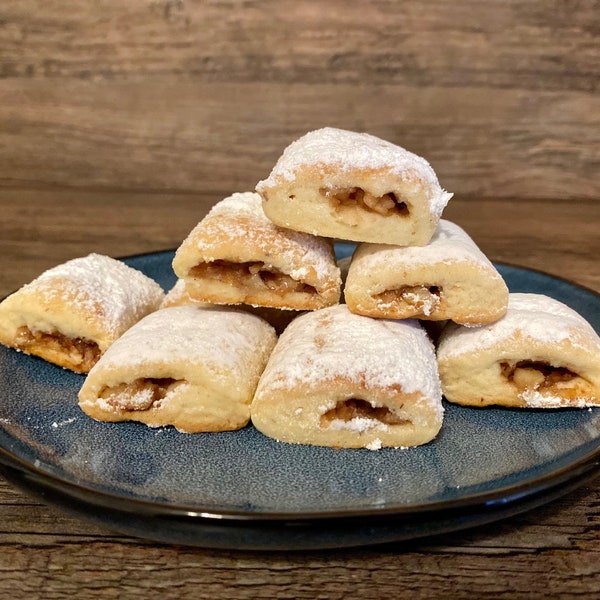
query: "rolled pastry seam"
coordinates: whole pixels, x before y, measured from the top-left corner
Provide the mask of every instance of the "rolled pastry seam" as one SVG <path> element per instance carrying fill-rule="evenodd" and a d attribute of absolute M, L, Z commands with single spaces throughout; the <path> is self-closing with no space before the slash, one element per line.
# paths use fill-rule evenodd
<path fill-rule="evenodd" d="M 439 341 L 437 356 L 443 391 L 448 400 L 458 404 L 475 406 L 498 405 L 512 407 L 547 408 L 600 406 L 600 338 L 588 322 L 575 311 L 557 300 L 538 294 L 510 293 L 507 314 L 494 324 L 476 328 L 467 328 L 449 324 L 444 330 Z"/>
<path fill-rule="evenodd" d="M 158 308 L 164 297 L 164 292 L 158 284 L 142 273 L 118 260 L 97 253 L 74 259 L 45 271 L 30 283 L 24 286 L 0 303 L 0 343 L 44 359 L 59 366 L 81 373 L 87 373 L 112 343 L 141 318 Z"/>
<path fill-rule="evenodd" d="M 407 447 L 423 444 L 433 439 L 442 425 L 443 412 L 440 386 L 433 347 L 426 334 L 415 320 L 397 321 L 377 320 L 352 314 L 344 304 L 301 315 L 292 322 L 280 337 L 261 378 L 251 406 L 251 418 L 255 427 L 267 436 L 285 442 L 347 448 Z"/>
<path fill-rule="evenodd" d="M 432 237 L 442 212 L 452 195 L 441 188 L 434 170 L 425 159 L 391 143 L 368 134 L 332 128 L 325 128 L 310 132 L 295 141 L 286 148 L 267 179 L 259 182 L 256 189 L 263 199 L 264 211 L 271 220 L 279 225 L 321 236 L 358 241 L 403 245 L 425 245 Z"/>
<path fill-rule="evenodd" d="M 284 229 L 273 224 L 264 214 L 259 196 L 251 192 L 234 194 L 215 205 L 208 214 L 193 230 L 177 250 L 173 263 L 173 269 L 179 278 L 184 279 L 188 293 L 197 300 L 219 304 L 246 304 L 294 310 L 313 310 L 338 303 L 341 292 L 341 280 L 331 241 L 304 233 Z"/>
<path fill-rule="evenodd" d="M 414 318 L 425 320 L 448 320 L 467 325 L 479 325 L 497 321 L 506 311 L 508 300 L 508 288 L 498 271 L 464 230 L 450 221 L 441 220 L 435 235 L 425 247 L 399 247 L 376 244 L 361 244 L 355 252 L 348 274 L 344 291 L 346 303 L 353 312 L 374 317 L 399 319 Z"/>
<path fill-rule="evenodd" d="M 276 340 L 274 329 L 257 316 L 223 307 L 206 308 L 189 306 L 160 309 L 139 322 L 114 343 L 90 372 L 79 393 L 79 405 L 85 413 L 96 420 L 112 422 L 138 421 L 153 427 L 172 425 L 180 431 L 188 433 L 235 430 L 245 426 L 249 419 L 251 401 L 260 376 Z"/>
<path fill-rule="evenodd" d="M 287 310 L 270 307 L 255 306 L 244 304 L 238 304 L 236 308 L 256 315 L 267 321 L 275 330 L 278 335 L 285 329 L 289 323 L 301 313 L 301 311 Z M 185 281 L 179 278 L 174 285 L 167 293 L 162 303 L 160 309 L 172 306 L 182 306 L 191 305 L 203 307 L 210 307 L 215 305 L 194 299 L 187 290 Z"/>

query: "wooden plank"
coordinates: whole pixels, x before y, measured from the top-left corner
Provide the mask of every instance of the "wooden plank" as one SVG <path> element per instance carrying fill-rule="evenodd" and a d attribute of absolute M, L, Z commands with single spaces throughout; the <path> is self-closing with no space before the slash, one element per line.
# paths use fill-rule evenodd
<path fill-rule="evenodd" d="M 0 44 L 3 49 L 0 73 L 12 77 L 38 77 L 111 78 L 170 73 L 199 76 L 215 81 L 322 82 L 325 74 L 330 83 L 388 84 L 416 86 L 475 87 L 595 91 L 599 81 L 593 75 L 598 70 L 598 5 L 596 1 L 464 0 L 427 0 L 420 2 L 336 0 L 325 3 L 268 0 L 207 2 L 199 0 L 135 0 L 127 3 L 111 0 L 83 3 L 76 0 L 21 0 L 0 6 Z"/>
<path fill-rule="evenodd" d="M 445 188 L 467 197 L 596 198 L 600 195 L 600 98 L 597 93 L 600 67 L 600 13 L 597 2 L 530 1 L 522 0 L 391 2 L 387 0 L 318 3 L 257 1 L 198 2 L 178 0 L 119 2 L 111 0 L 96 2 L 21 0 L 0 5 L 0 185 L 42 183 L 111 188 L 216 191 L 249 189 L 268 172 L 284 146 L 307 130 L 328 125 L 368 131 L 402 145 L 431 160 Z"/>
<path fill-rule="evenodd" d="M 4 80 L 0 109 L 0 181 L 6 185 L 35 183 L 137 189 L 224 191 L 252 189 L 258 180 L 265 177 L 286 145 L 309 129 L 329 125 L 370 132 L 400 144 L 430 160 L 444 187 L 462 197 L 597 198 L 600 194 L 600 96 L 574 92 L 519 93 L 512 90 L 419 88 L 382 85 L 378 87 L 322 84 L 200 83 L 172 76 L 164 76 L 139 82 L 122 80 L 102 82 L 66 79 L 59 84 L 45 80 Z"/>

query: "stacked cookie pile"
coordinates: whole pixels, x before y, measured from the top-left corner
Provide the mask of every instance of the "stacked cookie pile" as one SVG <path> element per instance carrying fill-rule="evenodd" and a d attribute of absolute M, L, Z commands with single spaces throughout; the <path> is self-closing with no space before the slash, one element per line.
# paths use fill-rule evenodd
<path fill-rule="evenodd" d="M 327 128 L 307 134 L 286 148 L 267 179 L 258 183 L 256 191 L 234 194 L 218 203 L 179 246 L 172 265 L 179 282 L 164 298 L 145 290 L 145 302 L 119 278 L 122 301 L 110 310 L 127 316 L 127 324 L 110 344 L 100 347 L 84 323 L 90 316 L 72 309 L 72 298 L 51 319 L 48 298 L 66 298 L 65 278 L 56 277 L 33 297 L 41 308 L 17 316 L 18 299 L 0 317 L 1 342 L 48 358 L 77 354 L 81 342 L 96 344 L 95 363 L 80 392 L 80 407 L 91 417 L 106 421 L 138 420 L 152 426 L 172 425 L 185 432 L 234 430 L 252 422 L 262 433 L 282 441 L 340 447 L 405 447 L 426 443 L 436 436 L 443 424 L 442 391 L 449 401 L 467 405 L 501 404 L 511 406 L 547 407 L 600 405 L 600 338 L 582 317 L 556 300 L 534 294 L 510 294 L 500 274 L 463 229 L 440 217 L 451 195 L 443 190 L 427 160 L 371 135 Z M 87 282 L 81 268 L 68 268 L 69 287 L 79 276 L 88 299 L 85 304 L 102 325 L 108 287 Z M 334 240 L 357 242 L 347 270 L 335 262 Z M 14 341 L 31 338 L 37 343 L 27 347 Z M 39 352 L 39 346 L 53 348 L 53 352 Z M 64 316 L 77 311 L 75 320 Z"/>

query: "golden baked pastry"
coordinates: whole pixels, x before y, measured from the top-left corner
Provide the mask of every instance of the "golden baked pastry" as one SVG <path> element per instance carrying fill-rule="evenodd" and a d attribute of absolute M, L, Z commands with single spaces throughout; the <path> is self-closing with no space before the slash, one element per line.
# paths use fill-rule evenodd
<path fill-rule="evenodd" d="M 341 289 L 341 280 L 331 242 L 322 238 L 276 226 L 264 214 L 259 196 L 252 192 L 234 194 L 215 205 L 208 214 L 193 230 L 177 250 L 173 263 L 173 268 L 178 277 L 184 280 L 187 293 L 196 300 L 218 304 L 245 304 L 295 310 L 310 310 L 339 303 Z"/>
<path fill-rule="evenodd" d="M 433 238 L 425 247 L 400 247 L 378 244 L 361 244 L 355 252 L 349 270 L 344 291 L 346 303 L 353 312 L 374 317 L 399 319 L 410 318 L 439 321 L 448 320 L 467 325 L 478 325 L 497 321 L 506 311 L 508 300 L 508 288 L 497 270 L 463 229 L 451 222 L 442 219 Z"/>
<path fill-rule="evenodd" d="M 182 432 L 224 431 L 239 429 L 248 423 L 251 402 L 258 380 L 276 340 L 274 329 L 258 316 L 225 307 L 208 307 L 182 306 L 161 309 L 141 320 L 112 345 L 90 372 L 79 393 L 79 405 L 86 414 L 97 420 L 113 422 L 132 420 L 141 422 L 153 427 L 172 425 Z"/>
<path fill-rule="evenodd" d="M 486 326 L 471 328 L 450 324 L 443 331 L 438 344 L 437 356 L 443 391 L 448 400 L 458 404 L 475 406 L 498 405 L 512 407 L 547 408 L 600 406 L 600 337 L 583 317 L 563 303 L 541 294 L 511 293 L 509 299 L 508 312 L 499 321 Z"/>
<path fill-rule="evenodd" d="M 26 353 L 38 356 L 52 363 L 79 373 L 87 373 L 112 343 L 138 320 L 159 307 L 164 295 L 159 285 L 142 273 L 113 258 L 96 254 L 74 259 L 46 271 L 0 303 L 0 343 Z"/>
<path fill-rule="evenodd" d="M 357 241 L 402 245 L 425 245 L 432 237 L 443 210 L 452 195 L 441 188 L 434 170 L 426 160 L 400 147 L 371 135 L 327 127 L 308 133 L 286 147 L 267 179 L 259 182 L 256 189 L 263 199 L 263 207 L 266 214 L 273 222 L 281 226 L 327 237 Z"/>
<path fill-rule="evenodd" d="M 256 315 L 264 319 L 274 328 L 278 335 L 282 332 L 289 323 L 301 313 L 301 311 L 287 310 L 270 307 L 254 306 L 243 304 L 235 305 L 236 308 Z M 214 306 L 213 304 L 200 301 L 193 298 L 187 290 L 186 285 L 184 280 L 178 279 L 174 285 L 167 293 L 160 307 L 165 308 L 172 306 L 179 306 L 192 305 L 204 307 Z"/>
<path fill-rule="evenodd" d="M 337 447 L 378 449 L 382 447 L 405 447 L 423 444 L 433 439 L 442 425 L 443 412 L 440 387 L 433 346 L 423 329 L 415 320 L 400 321 L 378 320 L 353 314 L 343 304 L 301 315 L 290 324 L 280 337 L 261 378 L 251 406 L 251 418 L 255 427 L 265 435 L 286 442 Z"/>

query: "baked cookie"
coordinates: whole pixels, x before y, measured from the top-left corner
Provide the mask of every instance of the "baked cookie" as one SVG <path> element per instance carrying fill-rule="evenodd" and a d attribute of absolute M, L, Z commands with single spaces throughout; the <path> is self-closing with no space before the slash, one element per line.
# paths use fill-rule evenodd
<path fill-rule="evenodd" d="M 426 160 L 400 147 L 371 135 L 332 128 L 325 128 L 308 133 L 291 144 L 286 148 L 267 179 L 258 183 L 256 190 L 262 196 L 264 212 L 276 224 L 312 234 L 348 240 L 401 245 L 425 245 L 432 237 L 443 210 L 452 195 L 441 188 L 435 173 Z"/>
<path fill-rule="evenodd" d="M 255 306 L 240 304 L 236 308 L 256 315 L 267 321 L 275 330 L 278 335 L 282 332 L 289 323 L 301 313 L 301 311 L 287 310 L 269 307 Z M 180 306 L 193 305 L 203 307 L 215 306 L 213 304 L 200 301 L 193 298 L 186 289 L 186 285 L 184 280 L 178 279 L 174 285 L 167 293 L 164 300 L 161 305 L 161 308 L 166 308 L 172 306 Z"/>
<path fill-rule="evenodd" d="M 448 320 L 467 325 L 478 325 L 497 321 L 506 311 L 508 300 L 508 288 L 497 270 L 462 228 L 446 220 L 441 220 L 437 230 L 429 244 L 421 247 L 398 247 L 379 244 L 361 244 L 355 252 L 349 270 L 344 291 L 346 303 L 352 312 L 373 317 L 398 319 L 411 318 L 439 321 Z"/>
<path fill-rule="evenodd" d="M 476 328 L 467 328 L 449 324 L 444 330 L 439 340 L 437 356 L 443 391 L 448 400 L 455 403 L 474 406 L 497 405 L 512 407 L 547 408 L 600 406 L 600 338 L 588 322 L 576 312 L 557 300 L 538 294 L 510 293 L 507 314 L 494 324 Z"/>
<path fill-rule="evenodd" d="M 38 356 L 52 363 L 79 373 L 87 373 L 112 343 L 142 317 L 158 308 L 165 294 L 156 282 L 120 261 L 103 255 L 91 254 L 85 257 L 74 259 L 46 271 L 0 303 L 0 343 L 26 353 Z"/>
<path fill-rule="evenodd" d="M 251 400 L 261 373 L 276 340 L 274 329 L 259 317 L 224 307 L 209 307 L 180 306 L 162 309 L 141 320 L 114 343 L 90 372 L 79 393 L 79 405 L 86 414 L 97 420 L 113 422 L 132 420 L 141 422 L 153 427 L 173 425 L 180 431 L 188 433 L 234 430 L 245 426 L 249 420 Z"/>
<path fill-rule="evenodd" d="M 248 192 L 234 194 L 215 205 L 208 214 L 193 230 L 177 250 L 173 263 L 173 268 L 178 277 L 185 280 L 187 292 L 197 300 L 218 304 L 246 304 L 294 310 L 313 310 L 338 303 L 341 291 L 341 280 L 331 241 L 304 233 L 284 229 L 273 224 L 264 214 L 258 194 Z"/>
<path fill-rule="evenodd" d="M 353 314 L 343 304 L 304 314 L 292 322 L 280 337 L 261 378 L 251 406 L 251 418 L 255 427 L 267 436 L 286 442 L 337 447 L 378 449 L 382 447 L 405 447 L 423 444 L 433 439 L 442 425 L 443 412 L 440 387 L 433 346 L 423 329 L 413 320 L 399 321 L 377 320 Z"/>

